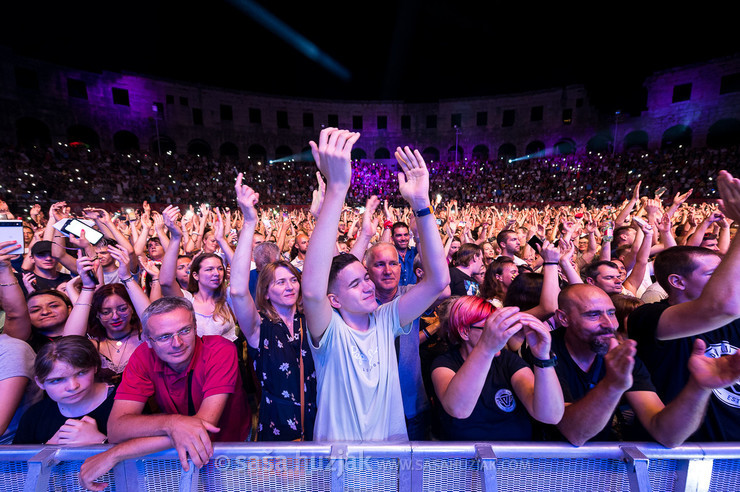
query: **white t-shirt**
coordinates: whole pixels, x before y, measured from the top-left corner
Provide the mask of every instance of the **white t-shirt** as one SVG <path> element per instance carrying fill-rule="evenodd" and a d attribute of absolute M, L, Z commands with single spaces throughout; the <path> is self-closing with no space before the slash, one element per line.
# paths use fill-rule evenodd
<path fill-rule="evenodd" d="M 238 338 L 236 330 L 236 324 L 234 320 L 226 320 L 214 318 L 213 314 L 209 315 L 200 314 L 196 312 L 196 326 L 197 335 L 201 337 L 207 335 L 219 335 L 233 342 Z M 194 299 L 193 294 L 186 290 L 182 290 L 183 297 L 192 303 Z M 227 290 L 227 296 L 226 303 L 230 310 L 232 306 L 231 296 Z"/>
<path fill-rule="evenodd" d="M 398 310 L 398 298 L 379 307 L 370 315 L 370 325 L 367 331 L 361 332 L 348 327 L 338 312 L 333 311 L 332 318 L 317 347 L 312 340 L 311 347 L 318 378 L 317 414 L 314 432 L 314 441 L 391 441 L 408 440 L 399 378 L 394 339 L 398 335 L 408 333 L 412 325 L 400 327 Z"/>

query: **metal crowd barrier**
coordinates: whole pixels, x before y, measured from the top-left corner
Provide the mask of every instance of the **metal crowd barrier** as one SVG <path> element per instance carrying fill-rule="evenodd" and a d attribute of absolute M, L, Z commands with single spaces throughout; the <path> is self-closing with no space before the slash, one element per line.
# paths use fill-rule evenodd
<path fill-rule="evenodd" d="M 671 449 L 652 443 L 591 443 L 579 448 L 560 443 L 462 442 L 458 443 L 413 442 L 400 444 L 378 443 L 252 443 L 216 444 L 212 460 L 200 470 L 191 465 L 189 472 L 183 472 L 174 449 L 119 464 L 102 479 L 110 484 L 107 490 L 119 492 L 160 491 L 204 492 L 217 491 L 352 491 L 371 492 L 411 491 L 415 492 L 450 491 L 725 491 L 740 490 L 740 443 L 694 443 Z M 108 448 L 100 447 L 0 446 L 0 490 L 29 492 L 82 490 L 78 480 L 79 467 L 85 459 Z"/>

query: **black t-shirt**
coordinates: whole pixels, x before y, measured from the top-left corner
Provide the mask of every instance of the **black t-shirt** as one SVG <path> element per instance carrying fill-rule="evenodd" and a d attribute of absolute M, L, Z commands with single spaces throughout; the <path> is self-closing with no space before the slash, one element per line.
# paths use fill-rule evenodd
<path fill-rule="evenodd" d="M 59 429 L 70 418 L 81 419 L 84 415 L 73 417 L 67 417 L 61 414 L 57 403 L 45 395 L 43 399 L 28 409 L 21 418 L 13 443 L 18 444 L 43 444 L 50 440 Z M 113 405 L 115 396 L 115 387 L 109 386 L 107 398 L 99 406 L 87 414 L 97 422 L 98 430 L 107 436 L 107 421 Z"/>
<path fill-rule="evenodd" d="M 454 296 L 477 295 L 479 291 L 479 284 L 470 276 L 464 273 L 456 267 L 449 267 L 450 277 L 450 281 L 451 295 Z"/>
<path fill-rule="evenodd" d="M 59 285 L 72 279 L 73 278 L 70 274 L 58 272 L 56 278 L 50 279 L 36 275 L 34 280 L 35 284 L 35 291 L 50 290 L 56 289 Z M 16 275 L 22 290 L 25 297 L 29 295 L 23 282 L 23 273 L 33 273 L 33 270 L 29 271 L 23 270 L 22 273 L 17 273 Z"/>
<path fill-rule="evenodd" d="M 561 327 L 551 332 L 552 339 L 551 346 L 551 351 L 557 356 L 558 362 L 555 369 L 562 389 L 564 401 L 568 403 L 574 403 L 584 398 L 591 388 L 597 384 L 605 377 L 606 371 L 603 356 L 597 355 L 589 371 L 583 371 L 573 359 L 567 349 L 565 342 L 565 328 Z M 623 397 L 613 414 L 609 424 L 590 440 L 599 441 L 637 440 L 651 440 L 650 436 L 646 433 L 635 417 L 634 412 Z M 632 372 L 633 384 L 628 391 L 648 391 L 655 392 L 648 370 L 639 359 L 635 357 L 635 364 Z M 547 426 L 545 434 L 549 439 L 566 440 L 554 426 Z M 527 346 L 522 348 L 522 356 L 527 362 L 532 363 L 532 355 Z"/>
<path fill-rule="evenodd" d="M 630 338 L 636 340 L 638 355 L 645 363 L 650 373 L 658 394 L 666 405 L 676 398 L 686 385 L 689 379 L 688 361 L 691 355 L 695 339 L 700 338 L 705 341 L 707 348 L 704 354 L 712 358 L 735 353 L 740 345 L 740 320 L 736 320 L 724 326 L 697 336 L 688 337 L 671 340 L 658 340 L 655 335 L 660 317 L 670 305 L 665 301 L 640 306 L 630 316 L 628 322 L 628 331 Z M 729 387 L 713 391 L 705 419 L 698 431 L 691 436 L 691 441 L 740 441 L 740 382 Z"/>
<path fill-rule="evenodd" d="M 510 378 L 518 371 L 526 367 L 526 363 L 521 358 L 504 349 L 499 356 L 494 357 L 483 388 L 473 411 L 467 419 L 457 419 L 447 414 L 441 407 L 442 438 L 446 440 L 509 441 L 524 441 L 532 439 L 532 429 L 528 412 L 513 390 Z M 439 367 L 445 367 L 457 372 L 465 362 L 458 349 L 455 348 L 436 358 L 432 365 L 432 371 Z"/>

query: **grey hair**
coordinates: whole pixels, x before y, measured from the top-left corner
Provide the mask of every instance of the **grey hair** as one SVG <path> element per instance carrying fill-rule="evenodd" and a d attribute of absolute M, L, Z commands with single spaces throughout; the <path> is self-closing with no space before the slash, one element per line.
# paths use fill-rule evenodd
<path fill-rule="evenodd" d="M 192 320 L 193 326 L 197 325 L 194 309 L 190 301 L 182 297 L 168 296 L 170 297 L 163 297 L 154 301 L 145 309 L 141 316 L 141 321 L 144 335 L 148 336 L 149 330 L 148 324 L 149 320 L 152 316 L 169 313 L 177 309 L 185 309 L 190 313 Z"/>
<path fill-rule="evenodd" d="M 257 271 L 261 271 L 267 264 L 274 262 L 280 259 L 280 250 L 276 243 L 272 242 L 263 242 L 254 247 L 254 260 Z"/>

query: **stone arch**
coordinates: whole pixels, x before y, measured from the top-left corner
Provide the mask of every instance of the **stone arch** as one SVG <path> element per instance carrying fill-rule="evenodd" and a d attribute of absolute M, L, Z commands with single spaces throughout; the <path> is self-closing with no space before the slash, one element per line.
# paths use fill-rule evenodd
<path fill-rule="evenodd" d="M 374 157 L 376 159 L 390 159 L 391 157 L 390 151 L 387 148 L 381 147 L 375 150 Z"/>
<path fill-rule="evenodd" d="M 18 144 L 22 146 L 47 146 L 51 145 L 51 134 L 48 126 L 40 120 L 30 117 L 21 117 L 16 122 L 16 133 Z"/>
<path fill-rule="evenodd" d="M 691 128 L 685 125 L 675 125 L 667 129 L 663 134 L 661 144 L 661 149 L 674 148 L 681 146 L 688 147 L 691 147 L 692 136 L 692 132 Z"/>
<path fill-rule="evenodd" d="M 84 125 L 72 125 L 67 130 L 68 143 L 80 142 L 91 147 L 99 148 L 100 144 L 99 135 L 91 128 Z"/>
<path fill-rule="evenodd" d="M 486 145 L 480 144 L 474 147 L 472 151 L 472 159 L 477 161 L 481 161 L 481 162 L 489 160 L 489 149 Z"/>
<path fill-rule="evenodd" d="M 571 139 L 567 138 L 562 138 L 553 146 L 553 150 L 555 155 L 561 155 L 574 154 L 576 151 L 576 146 L 575 142 Z"/>
<path fill-rule="evenodd" d="M 354 160 L 360 160 L 365 159 L 367 158 L 367 154 L 364 149 L 360 148 L 353 148 L 351 152 L 351 159 Z"/>
<path fill-rule="evenodd" d="M 740 120 L 734 118 L 720 119 L 709 128 L 707 136 L 707 146 L 716 149 L 740 144 Z"/>
<path fill-rule="evenodd" d="M 223 142 L 219 148 L 219 154 L 221 158 L 226 157 L 232 158 L 237 160 L 239 156 L 239 151 L 237 145 L 232 142 Z"/>
<path fill-rule="evenodd" d="M 526 145 L 525 151 L 526 155 L 533 157 L 539 157 L 542 155 L 533 155 L 536 154 L 540 154 L 544 155 L 544 152 L 546 147 L 544 143 L 540 141 L 535 140 Z"/>
<path fill-rule="evenodd" d="M 266 162 L 267 158 L 266 148 L 258 144 L 254 144 L 249 146 L 248 151 L 248 158 L 254 161 L 259 162 Z"/>
<path fill-rule="evenodd" d="M 613 143 L 611 138 L 602 134 L 593 136 L 586 144 L 586 149 L 588 152 L 599 153 L 607 153 L 613 151 Z"/>
<path fill-rule="evenodd" d="M 440 154 L 438 149 L 434 147 L 426 147 L 422 152 L 422 156 L 425 161 L 432 162 L 440 160 Z"/>
<path fill-rule="evenodd" d="M 138 137 L 132 132 L 125 130 L 120 130 L 113 135 L 113 140 L 114 148 L 116 151 L 124 153 L 132 151 L 139 151 L 140 146 Z"/>
<path fill-rule="evenodd" d="M 623 146 L 625 152 L 633 149 L 637 149 L 648 150 L 648 144 L 649 138 L 647 132 L 640 130 L 636 130 L 627 134 L 624 138 Z"/>
<path fill-rule="evenodd" d="M 462 146 L 458 145 L 457 148 L 457 156 L 455 146 L 451 146 L 448 150 L 447 161 L 454 161 L 458 160 L 460 161 L 464 160 L 464 151 Z"/>
<path fill-rule="evenodd" d="M 498 149 L 498 158 L 504 160 L 508 160 L 516 158 L 516 148 L 514 144 L 510 143 L 506 143 L 501 145 Z"/>
<path fill-rule="evenodd" d="M 164 135 L 160 135 L 159 139 L 155 138 L 152 138 L 150 148 L 153 153 L 164 153 L 169 152 L 176 153 L 176 145 L 175 141 L 171 137 Z"/>
<path fill-rule="evenodd" d="M 201 139 L 193 139 L 188 143 L 187 150 L 188 154 L 200 156 L 204 156 L 211 157 L 211 146 L 205 140 Z"/>

